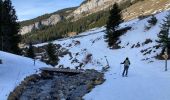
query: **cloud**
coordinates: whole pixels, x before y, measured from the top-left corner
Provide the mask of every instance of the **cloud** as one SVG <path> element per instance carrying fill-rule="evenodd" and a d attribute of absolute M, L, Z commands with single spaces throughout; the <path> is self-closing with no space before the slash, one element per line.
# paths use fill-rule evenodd
<path fill-rule="evenodd" d="M 81 2 L 85 0 L 12 0 L 12 2 L 16 10 L 17 14 L 19 20 L 26 20 L 31 19 L 44 14 L 47 13 L 51 13 L 60 9 L 66 8 L 68 7 L 72 7 L 80 5 Z"/>

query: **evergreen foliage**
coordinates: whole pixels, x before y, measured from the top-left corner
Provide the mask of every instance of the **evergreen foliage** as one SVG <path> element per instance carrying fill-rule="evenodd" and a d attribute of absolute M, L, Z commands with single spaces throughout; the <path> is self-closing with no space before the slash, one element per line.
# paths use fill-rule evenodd
<path fill-rule="evenodd" d="M 11 53 L 20 54 L 20 50 L 18 46 L 19 43 L 21 39 L 20 40 L 20 35 L 18 34 L 19 30 L 20 27 L 18 21 L 17 23 L 17 18 L 15 10 L 13 6 L 12 5 L 11 0 L 5 0 L 3 1 L 1 0 L 0 5 L 1 6 L 0 11 L 0 17 L 1 15 L 0 21 L 1 25 L 0 32 L 0 50 L 6 51 Z"/>
<path fill-rule="evenodd" d="M 55 44 L 49 43 L 47 46 L 46 53 L 47 51 L 48 57 L 49 58 L 47 63 L 51 64 L 53 66 L 57 65 L 59 59 L 58 58 L 56 54 L 56 49 L 54 45 Z"/>
<path fill-rule="evenodd" d="M 32 42 L 31 44 L 30 42 L 29 47 L 27 51 L 27 57 L 33 58 L 34 60 L 35 56 L 34 51 L 34 47 L 32 46 Z"/>
<path fill-rule="evenodd" d="M 1 50 L 2 50 L 2 27 L 3 29 L 2 25 L 4 24 L 2 22 L 3 18 L 2 20 L 3 16 L 2 18 L 3 10 L 3 4 L 2 0 L 0 0 L 0 41 L 1 45 L 0 43 L 1 48 L 0 46 Z"/>
<path fill-rule="evenodd" d="M 166 16 L 163 24 L 162 24 L 160 33 L 158 35 L 159 40 L 156 41 L 162 46 L 160 47 L 166 48 L 167 46 L 170 50 L 170 39 L 169 35 L 170 29 L 170 11 L 167 16 Z"/>
<path fill-rule="evenodd" d="M 111 47 L 113 47 L 119 37 L 121 33 L 118 29 L 119 25 L 123 20 L 122 21 L 121 9 L 119 9 L 119 7 L 117 3 L 116 2 L 113 6 L 113 7 L 110 11 L 110 17 L 109 15 L 106 27 L 105 41 L 108 42 L 108 46 Z"/>

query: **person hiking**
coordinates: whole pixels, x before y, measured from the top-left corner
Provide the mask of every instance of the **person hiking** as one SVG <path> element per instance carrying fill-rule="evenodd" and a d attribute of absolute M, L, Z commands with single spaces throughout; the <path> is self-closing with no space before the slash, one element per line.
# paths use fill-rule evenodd
<path fill-rule="evenodd" d="M 126 76 L 127 78 L 128 72 L 128 71 L 130 63 L 129 58 L 127 57 L 124 62 L 120 63 L 123 64 L 124 64 L 124 69 L 122 75 L 122 77 Z M 125 74 L 125 75 L 124 76 L 124 74 Z"/>

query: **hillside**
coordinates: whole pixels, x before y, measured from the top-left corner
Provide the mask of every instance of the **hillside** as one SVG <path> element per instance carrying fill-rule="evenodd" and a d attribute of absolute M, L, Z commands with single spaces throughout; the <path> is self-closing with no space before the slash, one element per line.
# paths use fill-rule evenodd
<path fill-rule="evenodd" d="M 0 91 L 1 91 L 0 95 L 0 99 L 3 100 L 7 100 L 7 98 L 10 92 L 13 91 L 14 88 L 20 84 L 20 82 L 24 80 L 24 78 L 32 74 L 39 73 L 39 69 L 40 67 L 49 66 L 47 65 L 46 64 L 39 61 L 36 61 L 36 65 L 34 67 L 33 59 L 28 58 L 20 56 L 19 56 L 12 54 L 0 51 L 0 59 L 2 60 L 2 64 L 0 64 Z"/>
<path fill-rule="evenodd" d="M 33 19 L 20 22 L 21 28 L 20 32 L 18 33 L 22 35 L 23 35 L 27 33 L 31 32 L 38 29 L 39 30 L 43 29 L 45 26 L 49 26 L 54 25 L 61 21 L 69 14 L 78 7 L 73 7 L 71 8 L 67 8 L 60 10 L 57 11 L 53 13 L 43 15 Z"/>
<path fill-rule="evenodd" d="M 74 68 L 83 62 L 84 69 L 95 69 L 102 72 L 102 68 L 106 66 L 107 64 L 105 57 L 107 58 L 110 66 L 109 70 L 105 72 L 105 77 L 106 81 L 103 84 L 96 87 L 88 94 L 84 96 L 84 100 L 109 100 L 111 99 L 120 100 L 169 100 L 170 98 L 170 91 L 169 93 L 170 85 L 169 87 L 170 81 L 170 71 L 164 72 L 164 60 L 159 60 L 155 58 L 161 52 L 161 48 L 156 48 L 157 44 L 156 40 L 158 39 L 157 35 L 160 30 L 160 26 L 168 11 L 165 11 L 155 15 L 159 22 L 149 30 L 145 30 L 145 25 L 147 25 L 147 20 L 151 19 L 149 17 L 141 20 L 137 19 L 122 23 L 120 27 L 130 26 L 133 28 L 120 37 L 120 43 L 121 49 L 109 49 L 106 42 L 104 41 L 105 27 L 92 29 L 77 36 L 71 38 L 67 38 L 54 41 L 52 43 L 63 45 L 61 46 L 68 50 L 72 53 L 72 57 L 65 55 L 64 57 L 60 57 L 59 65 L 55 66 L 63 65 L 65 67 L 69 67 Z M 128 77 L 122 77 L 121 74 L 124 66 L 119 63 L 123 62 L 126 57 L 129 57 L 131 63 Z M 40 46 L 47 44 L 47 43 L 35 45 Z M 149 38 L 151 41 L 147 43 L 147 41 Z M 168 66 L 170 63 L 168 60 Z"/>
<path fill-rule="evenodd" d="M 50 18 L 44 21 L 40 22 L 34 22 L 34 20 L 30 21 L 36 23 L 28 26 L 24 26 L 21 30 L 24 34 L 22 39 L 22 43 L 30 43 L 28 42 L 39 43 L 54 40 L 60 38 L 71 36 L 87 30 L 92 28 L 104 26 L 106 23 L 107 19 L 109 15 L 109 8 L 105 8 L 105 9 L 94 3 L 95 0 L 93 0 L 86 2 L 82 3 L 79 7 L 71 10 L 71 13 L 68 12 L 64 18 L 59 14 L 51 16 Z M 125 21 L 139 17 L 140 18 L 144 18 L 152 14 L 158 13 L 164 10 L 166 10 L 170 8 L 170 1 L 168 0 L 159 0 L 155 2 L 155 0 L 136 0 L 136 2 L 131 3 L 131 2 L 127 0 L 127 2 L 123 2 L 119 5 L 123 9 L 122 14 Z M 111 3 L 106 3 L 99 0 L 98 2 L 99 4 L 104 6 L 105 7 L 110 7 L 109 5 L 113 4 L 113 1 L 107 0 L 106 1 Z M 89 10 L 84 13 L 83 13 L 83 9 Z M 97 11 L 91 10 L 89 9 L 97 9 L 95 10 Z M 66 10 L 60 10 L 67 12 L 67 8 Z M 98 11 L 97 8 L 101 8 L 102 9 L 98 9 Z M 29 21 L 25 21 L 28 22 L 29 24 Z"/>

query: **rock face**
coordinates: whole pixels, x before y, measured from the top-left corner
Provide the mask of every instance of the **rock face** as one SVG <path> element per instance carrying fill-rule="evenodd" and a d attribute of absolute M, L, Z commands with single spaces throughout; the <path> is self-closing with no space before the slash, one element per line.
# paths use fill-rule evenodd
<path fill-rule="evenodd" d="M 60 21 L 61 20 L 61 16 L 57 14 L 56 15 L 52 15 L 51 17 L 47 19 L 42 21 L 41 24 L 44 25 L 48 26 L 49 25 L 54 25 Z"/>
<path fill-rule="evenodd" d="M 42 72 L 41 76 L 37 77 L 36 75 L 32 76 L 30 80 L 30 77 L 29 77 L 24 80 L 27 80 L 29 79 L 30 81 L 23 82 L 21 82 L 26 84 L 22 84 L 15 89 L 14 92 L 12 92 L 8 98 L 8 100 L 82 100 L 82 97 L 93 89 L 96 85 L 100 85 L 101 84 L 105 81 L 104 78 L 104 74 L 96 71 L 94 70 L 87 70 L 84 72 L 79 74 L 73 75 L 65 74 L 61 73 L 57 73 L 46 75 L 49 73 L 43 74 Z"/>
<path fill-rule="evenodd" d="M 137 1 L 141 1 L 139 0 L 86 0 L 86 3 L 83 4 L 78 8 L 70 15 L 67 17 L 71 17 L 74 16 L 74 18 L 78 18 L 83 16 L 85 14 L 89 14 L 97 12 L 105 9 L 109 7 L 115 3 L 117 2 L 118 4 L 126 2 L 133 3 Z"/>
<path fill-rule="evenodd" d="M 22 27 L 19 33 L 19 34 L 23 35 L 32 31 L 36 29 L 39 29 L 43 26 L 55 25 L 56 24 L 62 19 L 60 15 L 56 14 L 54 15 L 53 15 L 47 19 L 43 20 L 39 22 L 35 22 L 34 24 L 27 26 Z"/>
<path fill-rule="evenodd" d="M 86 3 L 83 4 L 77 9 L 69 16 L 68 17 L 74 16 L 75 17 L 80 17 L 84 14 L 86 14 L 99 11 L 104 9 L 107 8 L 117 0 L 87 0 Z"/>

